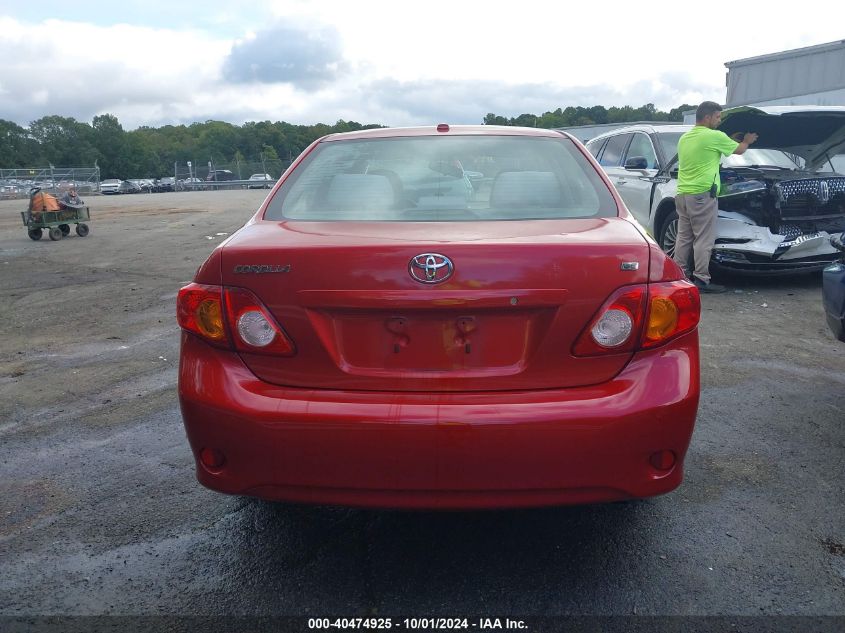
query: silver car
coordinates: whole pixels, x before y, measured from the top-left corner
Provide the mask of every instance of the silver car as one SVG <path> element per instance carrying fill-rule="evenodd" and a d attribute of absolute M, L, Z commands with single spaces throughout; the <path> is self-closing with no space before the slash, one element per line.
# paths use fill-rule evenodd
<path fill-rule="evenodd" d="M 743 154 L 726 157 L 722 160 L 717 236 L 711 260 L 716 268 L 759 274 L 791 273 L 804 270 L 820 270 L 841 255 L 830 243 L 830 237 L 845 232 L 845 176 L 834 169 L 840 164 L 835 156 L 845 150 L 845 107 L 793 106 L 756 108 L 745 106 L 724 110 L 720 129 L 728 134 L 750 131 L 759 133 L 758 141 Z M 687 125 L 638 125 L 618 129 L 590 140 L 586 146 L 598 160 L 635 218 L 651 233 L 666 252 L 673 253 L 677 234 L 677 217 L 674 198 L 677 190 L 677 146 L 680 136 L 692 127 Z"/>

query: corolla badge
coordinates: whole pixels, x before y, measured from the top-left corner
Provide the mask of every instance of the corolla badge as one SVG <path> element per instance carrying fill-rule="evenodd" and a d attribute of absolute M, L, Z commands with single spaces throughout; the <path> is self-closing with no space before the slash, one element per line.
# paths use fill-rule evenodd
<path fill-rule="evenodd" d="M 443 282 L 450 278 L 453 272 L 454 268 L 452 261 L 447 257 L 443 255 L 435 253 L 423 253 L 412 258 L 409 263 L 409 272 L 413 279 L 421 283 L 434 284 Z"/>

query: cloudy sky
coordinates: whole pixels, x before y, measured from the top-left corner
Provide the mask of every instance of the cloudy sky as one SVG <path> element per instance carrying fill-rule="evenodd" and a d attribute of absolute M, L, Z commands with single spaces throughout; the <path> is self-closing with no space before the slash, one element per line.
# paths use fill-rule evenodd
<path fill-rule="evenodd" d="M 341 119 L 398 126 L 441 122 L 480 123 L 487 112 L 508 116 L 546 111 L 570 105 L 641 105 L 651 102 L 662 110 L 707 99 L 724 102 L 726 61 L 843 39 L 845 30 L 828 16 L 841 14 L 840 2 L 802 2 L 802 11 L 774 9 L 774 2 L 669 2 L 563 1 L 505 2 L 466 0 L 387 1 L 379 0 L 169 0 L 0 0 L 0 117 L 25 126 L 44 115 L 58 114 L 89 122 L 96 114 L 114 113 L 126 129 L 215 119 L 236 123 L 265 120 L 307 124 Z"/>

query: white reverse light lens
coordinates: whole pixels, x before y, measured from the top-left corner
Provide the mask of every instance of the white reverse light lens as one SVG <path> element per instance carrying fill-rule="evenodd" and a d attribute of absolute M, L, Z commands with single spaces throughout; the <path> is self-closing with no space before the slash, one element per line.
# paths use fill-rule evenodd
<path fill-rule="evenodd" d="M 248 344 L 257 347 L 264 347 L 272 342 L 276 334 L 276 332 L 260 311 L 254 310 L 244 312 L 238 319 L 237 328 L 241 339 Z"/>
<path fill-rule="evenodd" d="M 604 313 L 600 319 L 593 327 L 591 331 L 592 336 L 596 343 L 604 347 L 611 348 L 616 347 L 624 343 L 630 335 L 632 330 L 633 324 L 630 314 L 626 311 L 617 309 L 611 309 Z"/>

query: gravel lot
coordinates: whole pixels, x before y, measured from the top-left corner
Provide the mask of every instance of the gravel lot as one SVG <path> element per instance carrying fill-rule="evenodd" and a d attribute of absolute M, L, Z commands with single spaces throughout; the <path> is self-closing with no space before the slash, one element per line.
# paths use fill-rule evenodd
<path fill-rule="evenodd" d="M 671 495 L 635 503 L 511 512 L 437 513 L 384 512 L 277 505 L 219 495 L 197 485 L 175 398 L 179 335 L 174 316 L 176 293 L 216 244 L 248 219 L 266 194 L 265 190 L 179 193 L 89 198 L 91 236 L 32 242 L 18 217 L 26 201 L 0 201 L 0 319 L 3 335 L 0 339 L 0 616 L 79 614 L 395 615 L 733 615 L 845 615 L 845 345 L 835 341 L 824 324 L 817 275 L 780 280 L 728 280 L 730 293 L 705 297 L 701 329 L 703 394 L 683 486 Z"/>

